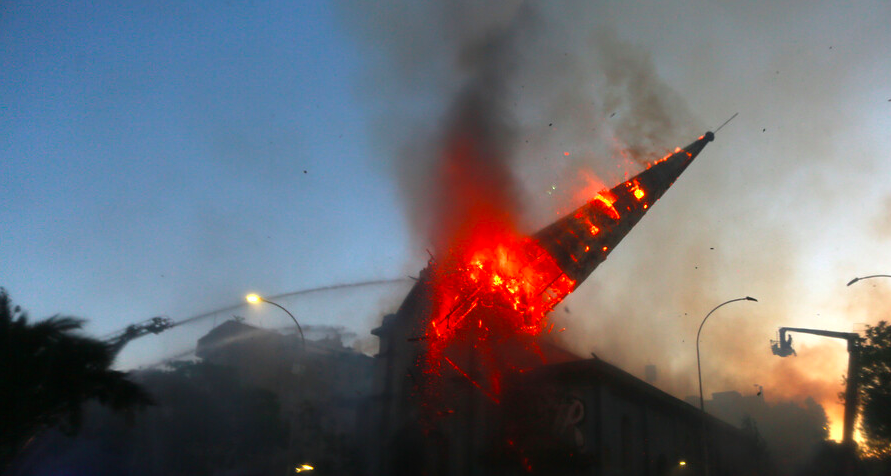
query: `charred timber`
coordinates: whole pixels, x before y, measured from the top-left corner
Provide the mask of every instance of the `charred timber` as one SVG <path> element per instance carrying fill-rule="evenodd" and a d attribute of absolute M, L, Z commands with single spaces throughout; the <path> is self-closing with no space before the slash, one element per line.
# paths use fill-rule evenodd
<path fill-rule="evenodd" d="M 544 249 L 549 252 L 563 272 L 579 286 L 608 255 L 650 208 L 668 189 L 688 166 L 714 137 L 713 132 L 707 132 L 696 141 L 651 165 L 644 171 L 606 192 L 601 193 L 591 201 L 536 233 L 534 237 Z"/>

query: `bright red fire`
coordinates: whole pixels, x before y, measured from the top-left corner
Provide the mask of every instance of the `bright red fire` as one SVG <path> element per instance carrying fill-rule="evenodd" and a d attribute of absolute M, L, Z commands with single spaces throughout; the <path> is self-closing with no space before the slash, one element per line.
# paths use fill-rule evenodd
<path fill-rule="evenodd" d="M 531 338 L 545 331 L 550 332 L 555 327 L 547 322 L 547 315 L 574 289 L 576 282 L 566 274 L 552 255 L 535 238 L 516 232 L 509 195 L 502 187 L 506 177 L 503 170 L 493 169 L 491 161 L 486 163 L 486 174 L 481 172 L 475 144 L 466 139 L 454 142 L 446 157 L 442 177 L 446 185 L 443 235 L 438 236 L 440 252 L 431 262 L 429 275 L 431 311 L 423 333 L 427 348 L 424 368 L 429 376 L 441 376 L 443 369 L 456 372 L 498 402 L 502 373 L 531 364 L 530 355 L 542 363 L 542 352 Z M 616 203 L 629 210 L 628 197 L 647 208 L 648 194 L 635 178 L 612 190 L 601 189 L 588 195 L 590 203 L 603 215 L 617 221 L 622 219 Z M 593 238 L 599 234 L 604 224 L 597 222 L 597 215 L 580 208 L 573 218 Z M 590 186 L 600 185 L 596 179 L 589 177 Z M 607 253 L 610 247 L 598 246 L 599 252 Z M 576 264 L 583 256 L 569 255 Z M 591 252 L 591 246 L 584 244 L 584 253 Z"/>
<path fill-rule="evenodd" d="M 463 376 L 497 403 L 503 373 L 543 363 L 544 354 L 533 338 L 544 331 L 551 332 L 554 327 L 546 317 L 577 285 L 576 279 L 584 279 L 607 255 L 628 230 L 660 195 L 660 189 L 650 190 L 652 174 L 641 173 L 608 190 L 595 178 L 587 173 L 586 205 L 538 232 L 534 237 L 517 232 L 516 204 L 509 168 L 500 161 L 499 149 L 479 143 L 473 127 L 458 129 L 447 145 L 440 171 L 439 209 L 434 236 L 438 252 L 429 267 L 426 281 L 430 308 L 423 330 L 426 346 L 423 367 L 428 377 L 434 380 L 445 373 Z M 678 149 L 691 158 L 692 152 Z M 669 160 L 671 155 L 654 163 Z"/>
<path fill-rule="evenodd" d="M 452 216 L 454 233 L 446 240 L 446 251 L 430 264 L 431 313 L 425 329 L 425 338 L 428 343 L 425 368 L 428 374 L 440 375 L 444 362 L 497 402 L 501 376 L 506 370 L 519 370 L 530 363 L 529 355 L 539 357 L 538 363 L 542 362 L 542 352 L 531 338 L 555 327 L 547 322 L 547 316 L 575 287 L 576 283 L 536 239 L 516 231 L 511 213 L 498 205 L 504 197 L 491 187 L 481 191 L 480 184 L 462 180 L 463 167 L 474 164 L 459 157 L 450 165 L 448 178 L 454 184 L 453 193 L 464 194 L 449 202 L 460 205 Z M 603 228 L 610 230 L 610 220 L 622 220 L 619 210 L 647 209 L 651 198 L 638 179 L 632 178 L 610 190 L 603 189 L 590 195 L 589 205 L 575 211 L 565 247 L 580 241 L 580 250 L 566 256 L 580 266 L 590 266 L 587 256 Z M 603 257 L 611 248 L 602 243 L 596 246 Z M 465 145 L 455 151 L 464 153 L 474 150 Z M 572 229 L 584 232 L 586 236 L 577 235 Z"/>
<path fill-rule="evenodd" d="M 502 372 L 517 368 L 519 361 L 529 363 L 529 355 L 540 358 L 541 354 L 531 339 L 548 327 L 546 316 L 575 287 L 575 282 L 566 276 L 552 256 L 533 238 L 516 231 L 514 210 L 517 205 L 509 172 L 494 150 L 481 146 L 470 129 L 459 130 L 449 143 L 441 163 L 438 225 L 434 238 L 438 252 L 429 265 L 430 315 L 424 329 L 424 339 L 427 344 L 424 367 L 428 377 L 441 376 L 443 371 L 458 372 L 497 402 Z"/>
<path fill-rule="evenodd" d="M 467 318 L 478 305 L 494 311 L 484 324 L 487 328 L 507 326 L 520 332 L 536 334 L 543 329 L 546 314 L 571 291 L 574 282 L 565 275 L 550 255 L 531 238 L 517 234 L 505 235 L 493 239 L 491 243 L 472 250 L 469 260 L 463 263 L 454 261 L 434 268 L 434 286 L 437 291 L 435 310 L 431 318 L 429 331 L 432 336 L 442 339 L 448 339 L 465 327 Z"/>
<path fill-rule="evenodd" d="M 604 190 L 596 195 L 593 201 L 600 206 L 606 214 L 615 220 L 619 220 L 620 216 L 614 205 L 617 199 L 610 191 Z"/>
<path fill-rule="evenodd" d="M 508 230 L 493 234 L 480 230 L 465 246 L 452 250 L 441 260 L 431 266 L 432 301 L 433 307 L 426 331 L 428 341 L 427 370 L 438 373 L 443 359 L 497 401 L 501 372 L 512 366 L 498 350 L 501 344 L 517 337 L 538 335 L 548 326 L 546 315 L 574 289 L 575 282 L 566 276 L 551 256 L 533 238 Z M 477 367 L 486 369 L 485 384 L 478 383 L 448 355 L 470 347 L 474 348 L 482 362 L 477 362 Z"/>

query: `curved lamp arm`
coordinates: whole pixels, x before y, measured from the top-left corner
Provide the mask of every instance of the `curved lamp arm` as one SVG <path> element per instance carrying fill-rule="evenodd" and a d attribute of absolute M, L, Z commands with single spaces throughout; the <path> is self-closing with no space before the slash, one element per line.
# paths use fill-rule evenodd
<path fill-rule="evenodd" d="M 867 279 L 880 277 L 891 278 L 891 275 L 877 274 L 878 275 L 873 275 L 861 277 L 856 277 L 847 283 L 847 286 L 850 286 L 858 281 Z"/>
<path fill-rule="evenodd" d="M 258 295 L 253 293 L 246 296 L 246 300 L 250 303 L 255 303 L 264 302 L 273 305 L 277 307 L 286 313 L 294 322 L 301 338 L 301 342 L 304 353 L 306 352 L 306 346 L 304 334 L 301 327 L 299 323 L 293 314 L 284 307 L 277 303 L 269 300 Z"/>
<path fill-rule="evenodd" d="M 757 299 L 747 296 L 742 298 L 733 299 L 720 304 L 713 309 L 706 315 L 698 329 L 696 341 L 698 378 L 699 382 L 700 404 L 700 409 L 704 412 L 704 402 L 702 385 L 699 341 L 701 332 L 704 325 L 709 316 L 722 306 L 733 302 L 746 300 L 749 301 L 757 302 Z"/>

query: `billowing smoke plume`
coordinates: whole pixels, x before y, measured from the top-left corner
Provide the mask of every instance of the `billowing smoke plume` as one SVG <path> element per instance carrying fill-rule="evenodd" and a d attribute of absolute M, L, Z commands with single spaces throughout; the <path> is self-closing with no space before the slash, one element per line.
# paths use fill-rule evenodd
<path fill-rule="evenodd" d="M 838 131 L 852 113 L 841 105 L 845 65 L 826 58 L 830 45 L 804 45 L 798 40 L 826 28 L 825 22 L 800 17 L 800 10 L 721 9 L 693 2 L 674 7 L 656 4 L 634 8 L 620 4 L 575 2 L 531 6 L 522 2 L 456 2 L 420 4 L 389 1 L 369 5 L 346 1 L 340 11 L 368 48 L 370 68 L 360 90 L 376 115 L 374 135 L 378 152 L 395 171 L 418 243 L 412 273 L 422 265 L 426 249 L 436 245 L 439 196 L 434 185 L 448 139 L 467 130 L 482 134 L 484 149 L 473 164 L 492 188 L 492 197 L 508 198 L 521 213 L 520 229 L 531 232 L 585 201 L 579 191 L 598 183 L 608 187 L 668 150 L 684 145 L 739 110 L 740 114 L 589 279 L 553 316 L 565 324 L 564 343 L 584 356 L 592 352 L 642 377 L 645 364 L 658 364 L 658 386 L 680 397 L 697 393 L 695 335 L 702 318 L 718 303 L 750 294 L 761 301 L 733 303 L 717 312 L 704 328 L 701 342 L 704 394 L 730 389 L 749 394 L 762 385 L 768 400 L 790 399 L 802 403 L 809 395 L 825 407 L 833 424 L 842 421 L 837 399 L 846 358 L 842 343 L 802 337 L 798 357 L 782 359 L 771 355 L 767 341 L 781 325 L 851 330 L 848 320 L 820 317 L 821 305 L 804 306 L 814 291 L 801 283 L 815 271 L 800 267 L 801 255 L 827 252 L 820 248 L 834 236 L 830 226 L 812 226 L 832 216 L 834 225 L 845 222 L 840 192 L 853 185 L 821 168 L 827 156 L 837 152 Z M 851 64 L 881 50 L 879 40 L 845 58 Z M 713 44 L 733 45 L 732 54 L 719 56 L 708 47 Z M 488 174 L 495 164 L 508 167 L 503 174 Z M 764 155 L 767 143 L 785 156 Z M 862 152 L 865 146 L 854 145 L 844 153 Z M 793 190 L 814 190 L 804 198 Z M 759 63 L 748 56 L 759 51 Z M 684 102 L 698 112 L 695 119 Z"/>
<path fill-rule="evenodd" d="M 367 42 L 383 49 L 370 52 L 379 62 L 361 91 L 380 115 L 375 131 L 380 153 L 392 161 L 421 250 L 431 244 L 438 232 L 435 224 L 438 195 L 431 193 L 444 147 L 455 134 L 478 133 L 486 148 L 475 167 L 486 173 L 501 163 L 510 165 L 508 177 L 482 177 L 499 183 L 492 192 L 509 194 L 514 207 L 524 210 L 528 228 L 547 223 L 562 210 L 576 207 L 579 202 L 573 191 L 587 185 L 578 175 L 580 169 L 592 171 L 605 182 L 618 181 L 635 161 L 644 162 L 701 133 L 678 96 L 656 76 L 653 62 L 645 51 L 593 27 L 580 28 L 579 18 L 560 9 L 509 1 L 495 6 L 478 2 L 452 2 L 420 6 L 397 4 L 345 4 L 342 11 Z"/>

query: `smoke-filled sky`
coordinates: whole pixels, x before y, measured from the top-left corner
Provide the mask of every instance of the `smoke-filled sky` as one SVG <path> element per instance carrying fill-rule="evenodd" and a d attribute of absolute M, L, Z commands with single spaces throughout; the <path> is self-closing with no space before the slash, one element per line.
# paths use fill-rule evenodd
<path fill-rule="evenodd" d="M 433 244 L 437 155 L 460 98 L 482 81 L 499 150 L 526 231 L 532 232 L 585 201 L 584 192 L 608 185 L 739 113 L 620 245 L 553 317 L 568 328 L 560 337 L 582 356 L 592 352 L 640 376 L 646 363 L 659 366 L 658 386 L 680 397 L 696 393 L 695 332 L 706 312 L 724 301 L 750 294 L 760 301 L 733 303 L 715 313 L 704 328 L 701 346 L 705 392 L 736 390 L 749 395 L 762 385 L 768 400 L 814 398 L 825 406 L 838 437 L 842 407 L 836 403 L 847 358 L 843 342 L 795 335 L 798 358 L 771 356 L 767 342 L 781 325 L 849 331 L 890 317 L 891 282 L 875 279 L 844 287 L 853 276 L 891 272 L 891 169 L 891 56 L 891 6 L 886 2 L 782 2 L 550 2 L 546 4 L 457 2 L 440 5 L 412 2 L 214 2 L 131 4 L 93 2 L 90 6 L 13 2 L 0 4 L 0 284 L 35 318 L 63 312 L 91 319 L 88 330 L 101 335 L 157 314 L 179 319 L 237 303 L 246 290 L 274 294 L 339 283 L 416 275 Z M 386 312 L 393 311 L 405 289 L 395 285 L 294 299 L 286 303 L 306 323 L 352 326 L 362 335 Z M 121 354 L 125 365 L 138 365 L 174 352 L 200 333 L 145 338 Z M 289 323 L 273 313 L 243 310 L 239 313 L 270 327 Z"/>

